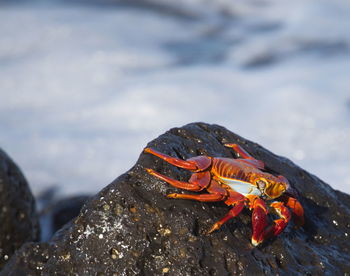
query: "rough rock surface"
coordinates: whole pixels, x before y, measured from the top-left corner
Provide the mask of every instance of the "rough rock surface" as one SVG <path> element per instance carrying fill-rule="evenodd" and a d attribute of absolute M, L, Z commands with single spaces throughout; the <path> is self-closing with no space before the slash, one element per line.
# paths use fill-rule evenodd
<path fill-rule="evenodd" d="M 35 209 L 35 203 L 27 182 L 20 170 L 13 161 L 9 158 L 7 154 L 0 149 L 0 268 L 4 266 L 11 255 L 26 242 L 38 240 L 39 234 L 39 229 L 38 218 Z"/>
<path fill-rule="evenodd" d="M 76 196 L 62 199 L 56 202 L 55 203 L 52 207 L 52 223 L 53 231 L 54 233 L 61 228 L 68 222 L 72 219 L 78 216 L 82 207 L 84 203 L 88 200 L 89 196 L 83 195 L 79 196 Z"/>
<path fill-rule="evenodd" d="M 51 239 L 53 235 L 67 223 L 79 215 L 81 209 L 84 204 L 91 196 L 86 195 L 72 196 L 72 197 L 57 199 L 55 195 L 55 189 L 50 189 L 44 192 L 37 200 L 38 204 L 43 205 L 39 213 L 40 219 L 40 223 L 42 228 L 41 235 L 41 241 L 47 241 Z"/>
<path fill-rule="evenodd" d="M 134 167 L 129 171 L 121 176 L 87 202 L 77 218 L 58 232 L 50 243 L 28 244 L 21 248 L 3 270 L 2 275 L 221 275 L 343 275 L 350 272 L 350 196 L 334 190 L 319 179 L 303 170 L 287 159 L 275 155 L 257 144 L 246 140 L 219 126 L 200 123 L 193 123 L 180 128 L 173 128 L 147 145 L 165 153 L 185 159 L 198 155 L 235 157 L 233 152 L 222 145 L 227 142 L 238 143 L 256 158 L 264 161 L 269 172 L 281 174 L 287 177 L 291 184 L 300 194 L 299 200 L 305 209 L 306 223 L 302 229 L 294 230 L 292 222 L 280 236 L 267 242 L 255 249 L 251 244 L 251 214 L 249 210 L 245 210 L 237 217 L 212 234 L 206 235 L 207 230 L 230 209 L 223 202 L 207 203 L 185 200 L 167 199 L 165 194 L 180 191 L 146 173 L 144 168 L 152 168 L 168 176 L 181 180 L 187 180 L 190 172 L 175 167 L 149 154 L 142 154 Z"/>

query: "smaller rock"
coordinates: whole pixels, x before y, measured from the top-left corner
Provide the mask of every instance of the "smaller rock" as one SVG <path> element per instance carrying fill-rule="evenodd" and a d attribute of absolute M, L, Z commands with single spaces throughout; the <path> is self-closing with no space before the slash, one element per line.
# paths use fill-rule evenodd
<path fill-rule="evenodd" d="M 5 152 L 0 149 L 0 233 L 0 269 L 1 269 L 17 249 L 22 246 L 25 242 L 33 241 L 37 241 L 39 237 L 39 228 L 38 217 L 35 208 L 35 202 L 27 181 L 18 167 Z"/>

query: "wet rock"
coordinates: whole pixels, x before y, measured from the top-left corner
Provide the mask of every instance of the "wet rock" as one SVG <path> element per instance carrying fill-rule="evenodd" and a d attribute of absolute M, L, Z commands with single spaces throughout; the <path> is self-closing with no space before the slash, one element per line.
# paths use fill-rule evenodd
<path fill-rule="evenodd" d="M 151 168 L 170 177 L 185 181 L 191 175 L 188 171 L 174 167 L 149 154 L 142 154 L 134 167 L 129 171 L 118 178 L 86 203 L 77 218 L 58 232 L 49 243 L 28 244 L 16 253 L 4 270 L 2 275 L 17 275 L 27 272 L 33 275 L 261 275 L 265 274 L 282 275 L 343 275 L 350 272 L 350 196 L 335 190 L 319 179 L 303 170 L 285 158 L 277 156 L 257 144 L 246 140 L 220 126 L 201 123 L 193 123 L 180 128 L 173 128 L 147 145 L 170 155 L 185 159 L 194 156 L 204 154 L 215 156 L 235 157 L 233 152 L 222 145 L 227 142 L 238 143 L 254 156 L 264 161 L 269 172 L 281 174 L 287 177 L 291 184 L 300 194 L 299 200 L 305 209 L 306 223 L 302 229 L 294 230 L 292 222 L 279 237 L 270 240 L 256 248 L 251 245 L 251 212 L 246 210 L 223 226 L 220 230 L 209 235 L 205 234 L 215 222 L 228 212 L 229 208 L 223 202 L 212 203 L 170 199 L 166 198 L 167 193 L 180 191 L 145 172 L 145 168 Z"/>
<path fill-rule="evenodd" d="M 27 182 L 20 170 L 7 154 L 0 149 L 0 268 L 4 266 L 5 264 L 15 251 L 17 249 L 21 247 L 25 242 L 38 240 L 39 235 L 39 229 L 38 218 L 35 209 L 35 203 Z"/>

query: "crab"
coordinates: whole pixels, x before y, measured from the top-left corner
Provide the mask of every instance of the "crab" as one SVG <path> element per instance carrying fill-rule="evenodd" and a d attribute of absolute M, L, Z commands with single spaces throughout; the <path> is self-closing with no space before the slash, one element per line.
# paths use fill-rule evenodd
<path fill-rule="evenodd" d="M 296 198 L 295 191 L 290 186 L 287 179 L 281 175 L 276 176 L 266 172 L 264 162 L 253 157 L 239 145 L 230 143 L 223 146 L 231 148 L 235 151 L 239 158 L 229 158 L 204 156 L 197 156 L 184 160 L 169 156 L 151 148 L 145 148 L 144 152 L 154 155 L 173 165 L 193 172 L 188 182 L 179 181 L 166 176 L 149 168 L 146 169 L 148 173 L 164 181 L 177 188 L 195 192 L 206 190 L 208 193 L 194 194 L 171 193 L 167 195 L 168 198 L 197 200 L 203 202 L 211 202 L 224 201 L 225 204 L 232 207 L 228 213 L 214 224 L 208 232 L 209 234 L 218 229 L 229 220 L 237 216 L 247 206 L 252 212 L 252 232 L 251 243 L 255 246 L 259 245 L 265 240 L 278 235 L 285 229 L 292 217 L 296 226 L 299 227 L 304 224 L 304 212 L 303 208 Z M 278 216 L 270 225 L 268 215 L 269 210 Z"/>

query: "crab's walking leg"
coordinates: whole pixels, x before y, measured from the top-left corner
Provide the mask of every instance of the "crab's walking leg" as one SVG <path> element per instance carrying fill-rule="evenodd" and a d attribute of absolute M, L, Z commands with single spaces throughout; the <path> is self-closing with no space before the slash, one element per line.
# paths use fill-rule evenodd
<path fill-rule="evenodd" d="M 234 206 L 223 218 L 216 222 L 208 232 L 208 234 L 212 233 L 213 231 L 217 230 L 225 223 L 232 218 L 236 216 L 241 212 L 244 207 L 244 201 L 238 201 Z"/>
<path fill-rule="evenodd" d="M 152 154 L 164 160 L 169 163 L 178 167 L 179 167 L 190 170 L 195 171 L 197 170 L 197 167 L 196 162 L 192 161 L 187 161 L 172 157 L 157 151 L 151 148 L 146 148 L 145 147 L 144 152 Z"/>
<path fill-rule="evenodd" d="M 238 153 L 241 158 L 246 159 L 246 162 L 251 164 L 255 166 L 260 169 L 264 169 L 265 165 L 263 161 L 255 159 L 255 158 L 250 155 L 250 154 L 237 144 L 227 143 L 228 144 L 224 144 L 224 146 L 231 148 Z"/>
<path fill-rule="evenodd" d="M 146 168 L 148 169 L 146 169 L 148 173 L 155 176 L 164 181 L 177 188 L 193 191 L 200 191 L 202 190 L 209 185 L 210 179 L 210 174 L 211 173 L 207 172 L 194 173 L 188 182 L 179 181 L 166 176 L 157 172 L 152 169 Z"/>
<path fill-rule="evenodd" d="M 205 194 L 195 195 L 187 194 L 171 193 L 173 194 L 168 194 L 167 197 L 172 198 L 184 199 L 188 199 L 200 201 L 205 202 L 211 202 L 220 201 L 226 196 L 219 194 Z"/>
<path fill-rule="evenodd" d="M 269 206 L 278 214 L 280 218 L 273 221 L 273 225 L 268 226 L 267 220 L 268 221 L 267 213 L 268 214 L 267 208 L 263 200 L 256 196 L 247 196 L 250 202 L 250 207 L 253 208 L 252 221 L 253 231 L 252 240 L 252 244 L 255 246 L 259 245 L 262 241 L 270 237 L 275 236 L 281 233 L 287 225 L 290 219 L 290 213 L 286 206 L 281 202 L 274 202 Z"/>
<path fill-rule="evenodd" d="M 292 197 L 285 195 L 282 198 L 282 199 L 286 206 L 288 206 L 292 211 L 293 220 L 296 226 L 299 227 L 303 226 L 304 222 L 304 212 L 303 208 L 299 202 L 299 201 Z"/>
<path fill-rule="evenodd" d="M 256 159 L 254 158 L 247 152 L 241 147 L 237 144 L 227 143 L 225 144 L 224 145 L 224 146 L 232 148 L 242 157 L 240 158 L 249 159 Z"/>
<path fill-rule="evenodd" d="M 239 193 L 231 190 L 227 199 L 225 202 L 228 205 L 233 205 L 233 207 L 223 218 L 216 222 L 208 232 L 208 234 L 214 231 L 219 229 L 222 225 L 232 218 L 236 216 L 241 212 L 245 205 L 245 197 Z"/>
<path fill-rule="evenodd" d="M 172 198 L 191 199 L 205 202 L 209 201 L 213 202 L 216 201 L 220 201 L 226 199 L 228 195 L 226 190 L 215 181 L 216 180 L 211 179 L 210 174 L 209 172 L 199 172 L 201 173 L 196 173 L 192 175 L 189 181 L 191 183 L 197 183 L 197 184 L 202 186 L 202 188 L 206 187 L 209 194 L 192 195 L 188 194 L 177 194 L 179 193 L 168 194 L 167 197 Z"/>

